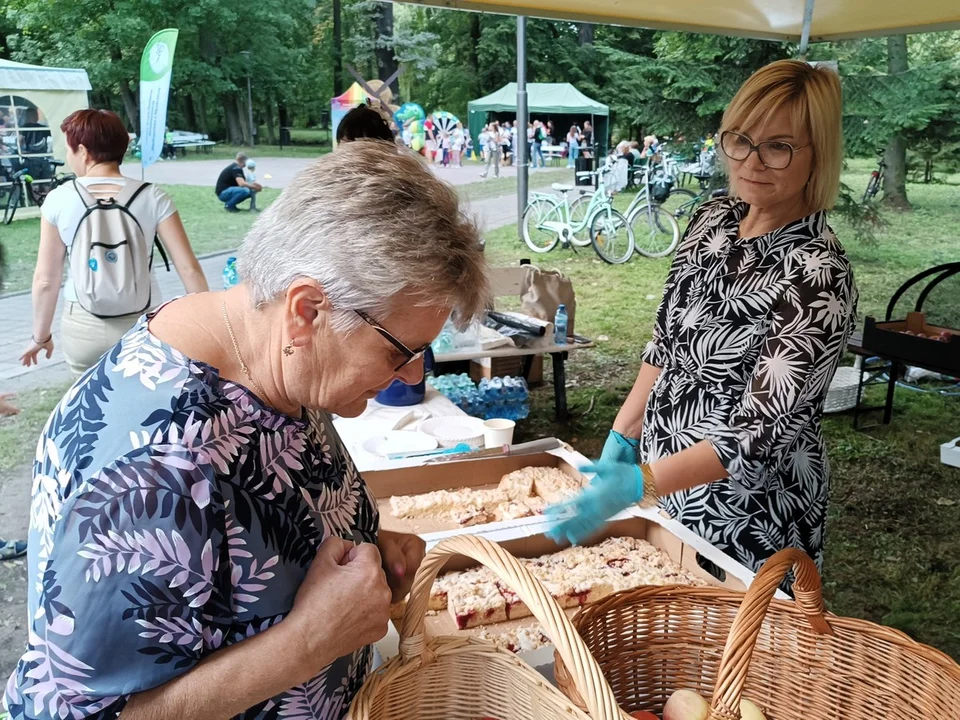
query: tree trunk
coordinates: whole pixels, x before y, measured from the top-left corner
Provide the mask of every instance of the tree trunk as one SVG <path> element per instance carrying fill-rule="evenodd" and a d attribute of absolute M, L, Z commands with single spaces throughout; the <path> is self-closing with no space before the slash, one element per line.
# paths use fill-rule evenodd
<path fill-rule="evenodd" d="M 578 23 L 578 30 L 579 44 L 581 47 L 593 44 L 594 40 L 595 25 L 588 23 Z"/>
<path fill-rule="evenodd" d="M 272 97 L 265 107 L 265 114 L 267 137 L 268 143 L 271 145 L 278 145 L 275 127 L 275 117 L 274 112 L 275 104 Z"/>
<path fill-rule="evenodd" d="M 222 97 L 222 102 L 225 112 L 228 139 L 231 144 L 236 145 L 243 144 L 245 136 L 244 129 L 245 124 L 242 120 L 240 112 L 238 99 L 235 95 Z"/>
<path fill-rule="evenodd" d="M 475 77 L 479 78 L 479 68 L 478 47 L 480 43 L 482 33 L 481 26 L 481 15 L 478 13 L 469 12 L 470 20 L 470 37 L 471 39 L 469 53 L 469 62 L 474 71 Z"/>
<path fill-rule="evenodd" d="M 343 58 L 342 35 L 341 10 L 341 0 L 333 0 L 333 93 L 335 98 L 341 95 L 345 90 L 343 82 Z"/>
<path fill-rule="evenodd" d="M 377 63 L 377 75 L 381 81 L 386 81 L 397 71 L 398 67 L 393 47 L 394 24 L 393 15 L 393 4 L 389 2 L 382 2 L 377 5 L 375 12 L 376 22 L 375 26 L 376 32 L 375 52 Z M 397 96 L 399 90 L 397 80 L 394 79 L 390 86 L 391 91 Z"/>
<path fill-rule="evenodd" d="M 199 124 L 197 118 L 196 110 L 192 94 L 186 94 L 183 98 L 184 111 L 186 122 L 190 131 L 194 132 L 198 132 Z"/>
<path fill-rule="evenodd" d="M 205 97 L 201 95 L 197 100 L 199 124 L 199 130 L 201 133 L 209 135 L 209 130 L 207 110 L 207 105 Z"/>
<path fill-rule="evenodd" d="M 906 142 L 901 132 L 890 138 L 885 153 L 886 169 L 883 182 L 884 204 L 899 210 L 910 210 L 911 206 L 906 196 Z M 896 75 L 906 72 L 908 68 L 907 41 L 906 35 L 896 35 L 887 37 L 888 59 L 888 75 Z"/>
<path fill-rule="evenodd" d="M 139 134 L 139 112 L 137 98 L 130 89 L 126 81 L 121 81 L 119 85 L 126 115 L 130 126 L 135 132 Z"/>

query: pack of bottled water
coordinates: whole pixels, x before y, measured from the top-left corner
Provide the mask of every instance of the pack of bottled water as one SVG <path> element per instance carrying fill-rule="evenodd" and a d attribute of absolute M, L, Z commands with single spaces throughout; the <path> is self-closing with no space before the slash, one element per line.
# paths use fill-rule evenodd
<path fill-rule="evenodd" d="M 486 419 L 499 418 L 515 420 L 526 418 L 529 414 L 529 391 L 525 380 L 521 377 L 497 377 L 490 379 L 483 378 L 477 386 L 466 373 L 458 375 L 443 375 L 428 379 L 431 385 L 469 415 Z"/>

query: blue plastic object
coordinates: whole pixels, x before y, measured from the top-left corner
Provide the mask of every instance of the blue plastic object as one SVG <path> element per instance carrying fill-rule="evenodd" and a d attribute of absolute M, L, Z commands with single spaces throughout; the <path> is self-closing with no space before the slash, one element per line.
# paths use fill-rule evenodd
<path fill-rule="evenodd" d="M 433 370 L 434 361 L 432 349 L 428 348 L 424 355 L 424 376 L 417 384 L 409 385 L 397 379 L 389 386 L 378 393 L 375 399 L 379 404 L 396 407 L 401 407 L 415 405 L 423 402 L 425 397 L 426 375 Z"/>
<path fill-rule="evenodd" d="M 555 343 L 559 345 L 567 344 L 568 314 L 564 304 L 560 304 L 557 310 L 554 323 L 555 327 Z"/>
<path fill-rule="evenodd" d="M 227 261 L 223 271 L 223 286 L 225 290 L 229 289 L 239 283 L 239 277 L 236 265 L 236 257 L 230 256 Z"/>

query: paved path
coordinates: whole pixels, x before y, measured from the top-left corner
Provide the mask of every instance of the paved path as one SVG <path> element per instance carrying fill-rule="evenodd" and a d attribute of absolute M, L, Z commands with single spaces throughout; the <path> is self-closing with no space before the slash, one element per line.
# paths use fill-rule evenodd
<path fill-rule="evenodd" d="M 19 356 L 30 339 L 32 332 L 32 302 L 29 292 L 0 298 L 0 391 L 16 391 L 65 380 L 69 377 L 59 345 L 59 317 L 62 306 L 62 294 L 54 326 L 54 338 L 55 350 L 52 358 L 47 360 L 41 356 L 41 364 L 28 369 L 19 364 Z M 487 231 L 515 222 L 517 217 L 516 195 L 474 201 L 468 205 L 470 211 L 478 217 L 482 230 Z M 201 259 L 201 264 L 212 290 L 221 287 L 222 272 L 226 257 L 233 251 L 225 251 Z M 163 298 L 168 299 L 184 293 L 184 288 L 176 272 L 167 272 L 163 269 L 156 271 Z"/>
<path fill-rule="evenodd" d="M 184 160 L 159 162 L 146 169 L 145 176 L 146 181 L 162 184 L 182 184 L 214 187 L 219 174 L 230 162 L 223 160 Z M 258 161 L 256 170 L 260 183 L 267 187 L 282 188 L 290 184 L 295 176 L 312 161 L 308 158 L 257 157 L 255 153 L 250 154 Z M 479 181 L 483 165 L 466 160 L 463 168 L 443 168 L 436 165 L 432 166 L 438 176 L 455 185 L 462 185 Z M 501 177 L 516 177 L 516 167 L 501 167 Z M 131 165 L 129 171 L 135 175 L 140 169 Z"/>

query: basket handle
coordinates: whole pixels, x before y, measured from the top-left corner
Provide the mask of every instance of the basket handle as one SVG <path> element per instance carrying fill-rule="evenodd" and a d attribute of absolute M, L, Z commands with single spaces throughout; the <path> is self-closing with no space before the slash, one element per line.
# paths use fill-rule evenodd
<path fill-rule="evenodd" d="M 566 615 L 557 602 L 537 579 L 513 556 L 497 544 L 483 538 L 470 535 L 463 535 L 444 539 L 427 553 L 416 575 L 400 629 L 400 653 L 403 664 L 422 658 L 425 650 L 425 614 L 428 608 L 431 588 L 438 574 L 450 557 L 460 555 L 473 559 L 490 570 L 518 596 L 541 624 L 545 633 L 553 642 L 565 665 L 571 669 L 573 678 L 591 717 L 600 720 L 623 718 L 612 689 L 604 677 L 600 668 Z"/>
<path fill-rule="evenodd" d="M 712 700 L 710 720 L 736 720 L 740 717 L 739 708 L 741 696 L 757 640 L 769 606 L 784 576 L 793 568 L 795 575 L 794 591 L 796 603 L 814 631 L 819 634 L 833 635 L 834 631 L 825 618 L 820 575 L 812 559 L 804 552 L 795 548 L 786 548 L 771 556 L 760 569 L 747 591 L 731 627 L 720 663 Z"/>

